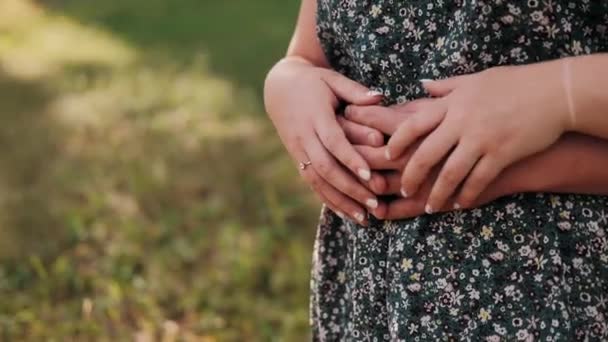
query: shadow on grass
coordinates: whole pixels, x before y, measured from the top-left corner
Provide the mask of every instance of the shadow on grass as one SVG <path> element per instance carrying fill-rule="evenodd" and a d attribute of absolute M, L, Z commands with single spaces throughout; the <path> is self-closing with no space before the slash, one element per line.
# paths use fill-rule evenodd
<path fill-rule="evenodd" d="M 267 339 L 278 335 L 298 341 L 306 334 L 306 290 L 314 213 L 300 210 L 309 206 L 304 197 L 293 195 L 301 192 L 300 185 L 293 182 L 293 168 L 285 159 L 281 148 L 264 129 L 249 134 L 204 136 L 194 145 L 186 144 L 176 133 L 153 126 L 154 113 L 164 110 L 165 102 L 144 102 L 137 111 L 121 108 L 121 97 L 111 98 L 116 89 L 102 95 L 118 105 L 113 109 L 127 116 L 98 127 L 71 126 L 57 117 L 56 105 L 65 95 L 49 89 L 59 81 L 50 79 L 33 82 L 19 81 L 5 74 L 0 76 L 2 98 L 0 136 L 3 152 L 0 156 L 1 220 L 0 241 L 6 244 L 0 256 L 0 286 L 4 299 L 0 301 L 0 312 L 11 313 L 8 317 L 0 314 L 0 330 L 14 339 L 126 337 L 145 326 L 171 319 L 191 334 L 217 336 L 224 339 Z M 94 84 L 107 77 L 107 68 L 90 65 L 71 65 L 60 77 L 71 74 L 91 79 Z M 90 298 L 97 308 L 90 319 L 82 315 L 82 298 Z M 88 99 L 86 92 L 77 94 L 87 102 L 98 98 Z"/>
<path fill-rule="evenodd" d="M 61 192 L 54 180 L 56 163 L 61 159 L 60 146 L 64 143 L 62 128 L 45 114 L 46 107 L 53 96 L 50 90 L 38 82 L 28 82 L 15 79 L 0 71 L 0 94 L 2 94 L 2 104 L 0 108 L 0 145 L 2 149 L 0 156 L 0 209 L 2 213 L 0 217 L 0 226 L 5 228 L 0 230 L 0 256 L 26 256 L 33 250 L 44 254 L 55 249 L 60 242 L 56 232 L 53 228 L 59 225 L 55 211 L 57 202 L 56 196 Z M 19 227 L 19 229 L 5 229 L 9 227 Z"/>
<path fill-rule="evenodd" d="M 78 0 L 48 0 L 40 2 L 58 13 L 72 17 L 86 25 L 95 25 L 114 34 L 139 47 L 151 55 L 166 53 L 172 58 L 183 61 L 190 61 L 195 54 L 202 54 L 207 56 L 212 71 L 219 76 L 230 80 L 242 87 L 254 90 L 257 95 L 261 95 L 262 83 L 266 71 L 285 53 L 289 39 L 295 26 L 295 20 L 300 0 L 261 0 L 257 1 L 245 0 L 216 1 L 184 0 L 169 1 L 161 0 L 107 0 L 94 5 Z"/>

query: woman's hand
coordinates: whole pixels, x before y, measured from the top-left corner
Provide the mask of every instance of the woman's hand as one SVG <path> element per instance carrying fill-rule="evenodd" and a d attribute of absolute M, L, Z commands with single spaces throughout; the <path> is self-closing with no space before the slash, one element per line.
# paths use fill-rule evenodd
<path fill-rule="evenodd" d="M 608 157 L 605 157 L 606 144 L 601 140 L 580 135 L 566 134 L 554 144 L 543 152 L 532 155 L 511 165 L 502 171 L 499 177 L 493 180 L 475 200 L 471 207 L 477 207 L 503 196 L 524 192 L 565 192 L 604 193 L 599 191 L 606 182 L 586 182 L 576 181 L 582 176 L 573 176 L 572 171 L 565 170 L 559 166 L 579 163 L 580 159 L 590 161 L 577 173 L 597 179 L 602 178 L 600 165 L 608 164 Z M 400 197 L 402 172 L 424 138 L 415 142 L 398 159 L 386 160 L 385 155 L 385 147 L 371 146 L 356 146 L 357 150 L 366 160 L 372 169 L 372 180 L 369 184 L 371 189 L 378 195 L 390 195 L 395 196 L 381 212 L 373 212 L 378 219 L 405 219 L 425 214 L 425 206 L 442 165 L 435 166 L 415 194 L 406 198 Z M 355 122 L 365 127 L 379 130 L 388 135 L 392 134 L 402 121 L 434 100 L 423 99 L 411 102 L 404 105 L 388 107 L 370 106 L 349 106 L 346 110 L 346 122 Z M 450 196 L 443 207 L 438 207 L 437 211 L 452 211 L 455 203 L 455 198 Z"/>
<path fill-rule="evenodd" d="M 368 162 L 372 169 L 372 179 L 369 183 L 370 189 L 379 196 L 392 196 L 391 200 L 386 203 L 387 207 L 371 213 L 377 218 L 382 219 L 394 220 L 411 218 L 425 214 L 425 208 L 429 194 L 437 176 L 438 169 L 435 168 L 413 196 L 403 198 L 400 193 L 401 189 L 401 177 L 403 170 L 416 146 L 415 144 L 410 150 L 397 159 L 388 161 L 385 157 L 385 147 L 356 146 L 357 150 Z M 513 182 L 515 180 L 519 184 L 523 184 L 522 171 L 526 170 L 521 168 L 511 170 L 510 168 L 505 171 L 507 177 L 493 183 L 477 198 L 474 204 L 475 207 L 485 204 L 499 197 L 515 193 L 521 188 Z M 444 207 L 438 209 L 437 212 L 453 211 L 454 198 L 449 198 Z"/>
<path fill-rule="evenodd" d="M 358 151 L 368 163 L 372 170 L 372 179 L 368 184 L 369 188 L 378 196 L 392 196 L 391 200 L 386 203 L 386 208 L 371 212 L 376 218 L 391 220 L 405 219 L 423 215 L 428 194 L 435 178 L 428 178 L 416 195 L 406 198 L 401 197 L 401 174 L 413 152 L 418 147 L 417 143 L 411 146 L 408 151 L 395 159 L 389 160 L 385 157 L 385 144 L 377 145 L 364 142 L 347 133 L 348 137 Z M 401 122 L 426 102 L 432 101 L 424 99 L 390 107 L 372 106 L 350 106 L 346 108 L 345 114 L 346 118 L 342 119 L 343 127 L 356 124 L 363 128 L 370 129 L 376 129 L 387 135 L 392 135 Z M 450 211 L 452 207 L 446 206 L 443 210 Z"/>
<path fill-rule="evenodd" d="M 475 74 L 451 78 L 446 80 L 423 82 L 426 90 L 437 98 L 420 106 L 401 123 L 388 142 L 386 153 L 388 159 L 399 157 L 413 142 L 427 135 L 409 160 L 404 170 L 401 181 L 404 196 L 414 196 L 436 166 L 445 161 L 430 192 L 425 209 L 427 213 L 433 213 L 443 207 L 450 196 L 463 184 L 453 207 L 457 208 L 473 206 L 475 200 L 500 173 L 503 169 L 517 161 L 548 148 L 566 131 L 572 126 L 560 65 L 555 62 L 524 66 L 498 67 Z"/>
<path fill-rule="evenodd" d="M 360 182 L 354 175 L 366 182 L 371 181 L 371 168 L 348 140 L 346 134 L 359 143 L 366 140 L 377 145 L 383 143 L 383 135 L 376 130 L 363 127 L 354 123 L 348 123 L 344 129 L 340 126 L 336 112 L 340 100 L 357 105 L 369 105 L 378 103 L 381 99 L 381 94 L 369 90 L 361 85 L 331 70 L 316 67 L 303 59 L 292 57 L 279 62 L 268 75 L 265 86 L 265 102 L 267 111 L 283 143 L 296 164 L 311 162 L 310 165 L 300 168 L 300 174 L 314 190 L 324 203 L 341 216 L 348 216 L 363 224 L 367 223 L 367 212 L 361 204 L 373 210 L 382 210 L 375 194 Z"/>

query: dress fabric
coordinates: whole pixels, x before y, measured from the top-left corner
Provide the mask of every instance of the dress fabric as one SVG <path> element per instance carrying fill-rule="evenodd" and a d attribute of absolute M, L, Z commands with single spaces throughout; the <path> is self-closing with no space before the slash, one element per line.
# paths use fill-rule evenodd
<path fill-rule="evenodd" d="M 608 197 L 570 194 L 528 193 L 504 197 L 480 208 L 392 221 L 372 220 L 370 227 L 364 228 L 349 220 L 342 220 L 327 208 L 323 209 L 314 248 L 311 288 L 311 322 L 314 341 L 608 341 Z M 387 105 L 425 97 L 418 80 L 442 78 L 481 71 L 494 66 L 526 64 L 569 56 L 608 51 L 608 1 L 577 0 L 318 0 L 318 35 L 327 57 L 335 70 L 369 87 L 384 92 Z"/>

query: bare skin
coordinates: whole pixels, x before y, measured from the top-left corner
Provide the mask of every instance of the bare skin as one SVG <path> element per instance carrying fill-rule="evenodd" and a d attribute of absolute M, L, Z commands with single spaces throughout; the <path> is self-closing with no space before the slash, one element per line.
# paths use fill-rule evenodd
<path fill-rule="evenodd" d="M 390 108 L 377 106 L 382 97 L 330 70 L 316 37 L 315 24 L 316 0 L 303 0 L 298 23 L 287 56 L 272 69 L 266 80 L 265 99 L 267 111 L 295 164 L 309 160 L 312 165 L 299 172 L 323 202 L 338 214 L 366 224 L 368 212 L 379 218 L 396 219 L 421 215 L 431 207 L 433 212 L 452 209 L 456 203 L 463 207 L 474 207 L 505 195 L 522 192 L 562 192 L 608 194 L 608 178 L 602 170 L 608 169 L 608 143 L 602 138 L 608 138 L 608 116 L 599 109 L 608 107 L 608 98 L 597 89 L 591 90 L 584 83 L 593 84 L 593 72 L 580 63 L 572 64 L 572 95 L 576 100 L 576 120 L 564 112 L 563 89 L 559 99 L 550 103 L 553 119 L 548 121 L 551 126 L 532 149 L 517 148 L 536 138 L 533 134 L 514 135 L 511 145 L 514 152 L 503 160 L 495 156 L 481 170 L 459 178 L 444 170 L 465 169 L 476 154 L 462 153 L 461 162 L 444 163 L 449 160 L 445 142 L 468 132 L 465 125 L 436 132 L 452 105 L 458 104 L 458 119 L 465 119 L 466 109 L 476 104 L 473 90 L 482 86 L 477 83 L 481 76 L 429 83 L 426 88 L 437 98 Z M 491 115 L 478 111 L 466 119 L 481 131 L 502 126 Z M 408 120 L 434 110 L 440 113 L 433 116 L 436 120 L 428 129 L 409 132 Z M 401 194 L 406 173 L 416 176 L 408 197 L 387 203 L 379 202 L 377 194 Z M 336 112 L 340 99 L 353 105 L 342 119 Z M 385 158 L 387 147 L 383 147 L 382 133 L 392 136 L 388 146 L 390 161 Z M 607 70 L 605 57 L 587 63 Z M 459 189 L 464 178 L 464 189 L 472 189 L 453 198 L 454 189 Z M 494 75 L 495 80 L 488 78 L 483 85 L 500 83 L 500 77 Z M 501 141 L 491 141 L 491 135 L 483 140 L 483 144 L 498 145 Z M 429 154 L 430 161 L 420 160 L 421 150 Z M 558 88 L 553 86 L 545 98 L 555 95 Z M 555 73 L 556 69 L 547 67 L 546 73 Z M 471 138 L 477 148 L 485 146 Z M 542 96 L 528 103 L 541 103 Z M 562 167 L 577 162 L 577 168 Z M 527 75 L 543 74 L 537 69 Z M 506 118 L 510 111 L 495 117 Z"/>

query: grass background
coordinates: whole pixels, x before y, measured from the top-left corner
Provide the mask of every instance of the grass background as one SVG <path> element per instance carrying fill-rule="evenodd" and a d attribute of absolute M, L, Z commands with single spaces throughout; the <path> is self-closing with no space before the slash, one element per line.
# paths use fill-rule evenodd
<path fill-rule="evenodd" d="M 292 31 L 299 0 L 115 0 L 93 1 L 71 0 L 0 0 L 0 341 L 102 341 L 106 340 L 171 341 L 296 341 L 308 339 L 307 309 L 310 256 L 318 207 L 299 179 L 262 111 L 261 88 L 266 71 L 283 54 Z"/>

